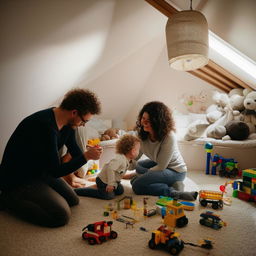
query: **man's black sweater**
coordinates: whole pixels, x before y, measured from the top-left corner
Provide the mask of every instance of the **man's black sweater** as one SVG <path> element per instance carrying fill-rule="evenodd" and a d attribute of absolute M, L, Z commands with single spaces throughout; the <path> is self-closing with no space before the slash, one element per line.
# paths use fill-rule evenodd
<path fill-rule="evenodd" d="M 31 180 L 38 179 L 49 176 L 56 177 L 61 177 L 75 171 L 87 162 L 82 152 L 78 146 L 75 139 L 75 130 L 69 126 L 65 126 L 60 130 L 58 130 L 53 110 L 52 108 L 37 112 L 27 117 L 20 123 L 11 136 L 6 146 L 0 168 L 0 189 L 7 189 L 20 184 L 29 183 Z M 58 150 L 65 145 L 72 157 L 71 161 L 67 163 L 61 163 Z"/>

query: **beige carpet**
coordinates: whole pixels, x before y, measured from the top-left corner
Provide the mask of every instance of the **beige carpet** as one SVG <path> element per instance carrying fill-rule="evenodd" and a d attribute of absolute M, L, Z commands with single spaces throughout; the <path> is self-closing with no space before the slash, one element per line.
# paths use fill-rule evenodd
<path fill-rule="evenodd" d="M 126 255 L 169 255 L 166 251 L 160 250 L 152 250 L 148 248 L 148 242 L 151 236 L 151 232 L 140 231 L 140 227 L 143 227 L 150 231 L 159 227 L 162 224 L 160 215 L 154 216 L 146 219 L 142 219 L 134 225 L 134 228 L 129 227 L 126 229 L 125 224 L 115 221 L 113 225 L 113 230 L 117 231 L 118 235 L 117 239 L 108 241 L 100 245 L 90 245 L 81 238 L 82 228 L 88 224 L 102 220 L 110 220 L 112 217 L 103 217 L 104 207 L 110 202 L 101 200 L 89 198 L 81 198 L 80 205 L 72 208 L 72 217 L 68 225 L 64 227 L 53 229 L 39 227 L 26 223 L 8 215 L 6 212 L 0 211 L 0 256 L 76 256 L 95 255 L 99 256 Z M 181 234 L 181 238 L 186 242 L 196 243 L 203 238 L 211 238 L 214 242 L 214 247 L 211 251 L 186 245 L 180 255 L 195 256 L 205 255 L 224 256 L 249 256 L 256 255 L 256 218 L 255 203 L 250 203 L 233 198 L 231 206 L 226 206 L 217 212 L 223 220 L 227 222 L 227 226 L 217 230 L 206 227 L 199 224 L 200 213 L 206 210 L 196 200 L 196 206 L 194 211 L 186 211 L 186 215 L 189 220 L 187 227 L 175 229 Z M 185 183 L 186 190 L 207 189 L 218 190 L 220 185 L 225 183 L 226 179 L 215 176 L 207 176 L 201 171 L 190 171 Z M 125 195 L 132 195 L 138 206 L 143 208 L 143 196 L 139 196 L 133 195 L 128 181 L 124 179 L 125 189 Z M 148 204 L 149 208 L 153 207 L 158 197 L 149 197 Z M 121 210 L 120 215 L 123 214 L 133 217 L 133 212 L 130 210 Z M 208 210 L 213 210 L 209 206 Z"/>

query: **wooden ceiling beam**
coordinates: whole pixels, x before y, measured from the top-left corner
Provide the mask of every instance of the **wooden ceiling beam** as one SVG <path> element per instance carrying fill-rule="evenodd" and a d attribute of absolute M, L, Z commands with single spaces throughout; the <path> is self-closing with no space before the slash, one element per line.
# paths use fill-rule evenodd
<path fill-rule="evenodd" d="M 248 84 L 244 82 L 228 71 L 212 61 L 213 60 L 209 60 L 208 64 L 202 68 L 192 71 L 188 71 L 188 72 L 197 77 L 203 80 L 224 91 L 227 92 L 234 88 L 248 88 L 252 89 Z M 144 0 L 147 2 L 163 14 L 169 18 L 171 16 L 179 11 L 172 6 L 164 0 Z"/>

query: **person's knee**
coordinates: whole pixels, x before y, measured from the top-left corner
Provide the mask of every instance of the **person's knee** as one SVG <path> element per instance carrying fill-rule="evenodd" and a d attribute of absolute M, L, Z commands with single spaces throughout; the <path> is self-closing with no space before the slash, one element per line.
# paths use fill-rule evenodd
<path fill-rule="evenodd" d="M 78 196 L 74 193 L 73 197 L 70 199 L 69 204 L 71 207 L 79 204 L 80 200 Z"/>
<path fill-rule="evenodd" d="M 137 185 L 133 183 L 132 186 L 132 188 L 135 194 L 139 195 L 143 195 L 144 193 L 144 191 L 141 186 L 137 186 Z"/>
<path fill-rule="evenodd" d="M 69 221 L 71 216 L 71 212 L 69 207 L 66 207 L 62 208 L 56 209 L 49 215 L 51 215 L 49 223 L 46 223 L 46 226 L 53 227 L 58 227 L 66 225 Z"/>

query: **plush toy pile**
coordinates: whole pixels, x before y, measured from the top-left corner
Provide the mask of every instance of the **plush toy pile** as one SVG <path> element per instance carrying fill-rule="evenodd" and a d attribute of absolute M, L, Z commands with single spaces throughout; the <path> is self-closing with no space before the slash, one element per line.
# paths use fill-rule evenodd
<path fill-rule="evenodd" d="M 237 89 L 230 90 L 229 94 L 217 92 L 215 92 L 213 96 L 214 104 L 208 107 L 206 111 L 206 121 L 198 120 L 190 124 L 188 128 L 187 132 L 184 138 L 186 140 L 191 140 L 202 137 L 208 137 L 217 139 L 228 140 L 235 140 L 256 139 L 256 92 L 249 89 Z"/>
<path fill-rule="evenodd" d="M 106 130 L 105 130 L 103 134 L 101 136 L 100 140 L 103 141 L 115 139 L 119 137 L 118 133 L 119 131 L 119 129 L 114 128 L 110 128 Z"/>

